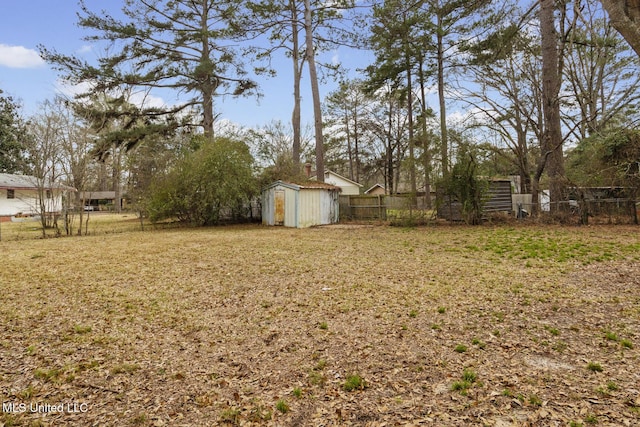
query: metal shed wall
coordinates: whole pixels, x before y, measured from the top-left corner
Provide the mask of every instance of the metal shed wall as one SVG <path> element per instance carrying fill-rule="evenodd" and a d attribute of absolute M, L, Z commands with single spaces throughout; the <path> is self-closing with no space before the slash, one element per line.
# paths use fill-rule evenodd
<path fill-rule="evenodd" d="M 299 199 L 300 190 L 287 187 L 283 186 L 279 186 L 277 190 L 283 190 L 285 194 L 284 219 L 284 227 L 299 227 L 298 222 L 299 224 L 298 217 L 299 204 L 298 197 Z"/>
<path fill-rule="evenodd" d="M 339 190 L 335 188 L 312 188 L 278 181 L 262 190 L 262 224 L 267 225 L 276 225 L 276 193 L 280 191 L 284 192 L 284 226 L 302 228 L 318 225 L 330 224 L 338 222 L 339 205 L 338 198 Z"/>
<path fill-rule="evenodd" d="M 338 222 L 339 205 L 338 196 L 338 191 L 326 189 L 310 188 L 302 188 L 299 192 L 299 206 L 298 227 L 302 228 L 317 225 L 324 225 Z"/>
<path fill-rule="evenodd" d="M 276 192 L 280 191 L 284 191 L 285 209 L 284 226 L 292 227 L 296 227 L 297 221 L 297 214 L 296 210 L 298 190 L 290 186 L 279 183 L 274 183 L 262 191 L 262 221 L 263 225 L 275 225 L 275 206 Z"/>
<path fill-rule="evenodd" d="M 271 226 L 275 224 L 275 190 L 272 188 L 265 188 L 261 194 L 261 207 L 262 224 L 265 225 L 271 225 Z"/>
<path fill-rule="evenodd" d="M 339 222 L 339 191 L 335 190 L 328 190 L 321 193 L 321 201 L 322 207 L 321 212 L 322 216 L 321 218 L 322 224 L 331 224 Z"/>

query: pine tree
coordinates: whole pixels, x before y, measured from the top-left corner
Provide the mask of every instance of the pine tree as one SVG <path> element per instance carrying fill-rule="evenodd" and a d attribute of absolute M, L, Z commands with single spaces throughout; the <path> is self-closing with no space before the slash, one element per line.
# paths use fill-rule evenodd
<path fill-rule="evenodd" d="M 72 84 L 90 84 L 89 93 L 107 93 L 127 87 L 135 89 L 168 89 L 191 95 L 191 98 L 170 108 L 144 108 L 142 113 L 149 117 L 188 112 L 193 109 L 198 109 L 202 118 L 199 124 L 212 140 L 215 116 L 213 98 L 225 94 L 238 96 L 251 92 L 257 85 L 249 79 L 237 54 L 233 39 L 243 32 L 234 21 L 243 3 L 239 0 L 124 0 L 122 11 L 123 18 L 117 18 L 108 14 L 90 11 L 84 1 L 80 2 L 79 26 L 95 33 L 86 37 L 86 41 L 97 42 L 104 41 L 110 43 L 110 48 L 96 67 L 74 56 L 64 55 L 40 46 L 41 55 L 63 73 L 66 80 Z"/>

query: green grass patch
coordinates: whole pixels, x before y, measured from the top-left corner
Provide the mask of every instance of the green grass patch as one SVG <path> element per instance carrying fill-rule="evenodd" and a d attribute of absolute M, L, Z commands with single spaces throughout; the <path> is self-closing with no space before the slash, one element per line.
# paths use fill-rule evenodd
<path fill-rule="evenodd" d="M 276 404 L 276 409 L 283 414 L 289 412 L 290 408 L 289 404 L 283 399 L 279 399 Z"/>
<path fill-rule="evenodd" d="M 602 372 L 603 370 L 603 369 L 600 363 L 594 362 L 589 362 L 587 365 L 587 369 L 592 372 Z"/>
<path fill-rule="evenodd" d="M 462 344 L 459 344 L 455 346 L 454 351 L 458 353 L 463 353 L 467 351 L 467 346 L 466 346 Z"/>
<path fill-rule="evenodd" d="M 348 376 L 343 384 L 342 388 L 346 391 L 364 390 L 367 386 L 365 381 L 360 375 L 354 374 Z"/>
<path fill-rule="evenodd" d="M 112 367 L 110 371 L 112 375 L 115 375 L 124 373 L 129 374 L 134 372 L 138 370 L 139 366 L 135 364 L 123 363 L 124 364 L 119 364 L 113 367 Z"/>

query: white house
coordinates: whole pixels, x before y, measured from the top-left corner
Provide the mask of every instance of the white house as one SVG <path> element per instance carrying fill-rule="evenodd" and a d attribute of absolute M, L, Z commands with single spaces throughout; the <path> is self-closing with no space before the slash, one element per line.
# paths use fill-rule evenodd
<path fill-rule="evenodd" d="M 358 183 L 330 170 L 325 170 L 324 175 L 324 182 L 334 186 L 339 187 L 341 191 L 341 195 L 360 195 L 363 185 Z M 308 179 L 312 180 L 316 180 L 316 178 L 313 174 L 311 163 L 305 163 L 305 172 Z"/>
<path fill-rule="evenodd" d="M 339 218 L 339 197 L 340 189 L 329 184 L 310 181 L 302 184 L 277 181 L 262 189 L 262 224 L 267 225 L 282 225 L 286 227 L 300 228 L 337 223 Z"/>
<path fill-rule="evenodd" d="M 55 213 L 60 211 L 62 207 L 62 199 L 64 191 L 74 191 L 74 189 L 57 183 L 43 182 L 32 176 L 0 173 L 0 217 L 9 217 L 22 214 L 26 216 L 39 214 L 39 207 L 40 193 L 46 198 L 45 203 L 45 208 L 48 213 Z"/>
<path fill-rule="evenodd" d="M 359 195 L 363 186 L 363 185 L 349 179 L 330 170 L 326 170 L 324 174 L 324 179 L 325 183 L 333 185 L 338 187 L 342 190 L 341 195 Z"/>

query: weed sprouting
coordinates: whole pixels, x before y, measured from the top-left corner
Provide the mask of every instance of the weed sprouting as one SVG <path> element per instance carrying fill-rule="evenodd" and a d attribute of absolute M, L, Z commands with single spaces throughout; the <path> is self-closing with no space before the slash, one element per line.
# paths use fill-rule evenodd
<path fill-rule="evenodd" d="M 480 349 L 485 349 L 486 345 L 487 344 L 477 338 L 473 338 L 471 342 L 472 344 L 477 346 Z"/>
<path fill-rule="evenodd" d="M 462 376 L 462 379 L 471 383 L 474 383 L 477 379 L 477 373 L 474 371 L 469 369 L 465 369 Z"/>
<path fill-rule="evenodd" d="M 470 388 L 472 384 L 470 382 L 466 381 L 457 381 L 452 384 L 452 390 L 461 392 L 462 394 L 466 394 L 466 390 Z"/>
<path fill-rule="evenodd" d="M 533 406 L 541 406 L 543 402 L 542 401 L 539 397 L 535 395 L 531 395 L 528 400 L 529 404 L 530 404 Z"/>
<path fill-rule="evenodd" d="M 279 399 L 276 404 L 276 409 L 282 413 L 287 413 L 290 409 L 290 407 L 288 403 L 283 399 Z"/>
<path fill-rule="evenodd" d="M 603 370 L 602 366 L 599 363 L 595 362 L 589 362 L 587 366 L 587 368 L 589 371 L 596 372 L 602 372 Z"/>
<path fill-rule="evenodd" d="M 35 378 L 50 382 L 55 382 L 60 379 L 62 374 L 61 370 L 57 369 L 36 369 L 34 373 Z"/>
<path fill-rule="evenodd" d="M 630 340 L 626 339 L 622 339 L 621 341 L 620 339 L 620 343 L 623 348 L 632 349 L 633 349 L 633 344 Z"/>
<path fill-rule="evenodd" d="M 463 353 L 467 351 L 467 347 L 466 346 L 462 344 L 458 344 L 454 349 L 455 352 L 459 353 Z"/>
<path fill-rule="evenodd" d="M 548 326 L 545 326 L 545 328 L 550 334 L 554 336 L 558 336 L 560 333 L 560 331 L 556 328 Z"/>
<path fill-rule="evenodd" d="M 345 383 L 343 384 L 343 388 L 345 391 L 364 390 L 367 386 L 365 380 L 361 376 L 356 374 L 352 374 L 347 377 Z"/>
<path fill-rule="evenodd" d="M 467 390 L 470 389 L 477 380 L 477 373 L 470 369 L 465 369 L 461 377 L 461 381 L 456 381 L 452 384 L 451 389 L 453 391 L 457 391 L 461 393 L 459 394 L 465 395 L 467 394 Z"/>

